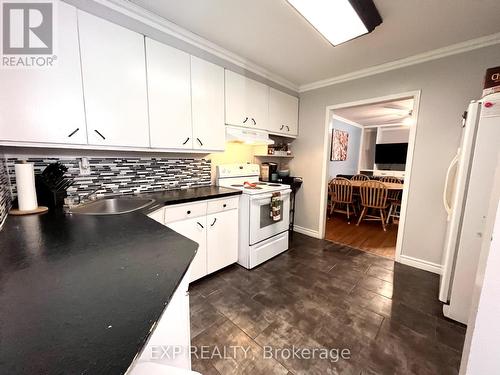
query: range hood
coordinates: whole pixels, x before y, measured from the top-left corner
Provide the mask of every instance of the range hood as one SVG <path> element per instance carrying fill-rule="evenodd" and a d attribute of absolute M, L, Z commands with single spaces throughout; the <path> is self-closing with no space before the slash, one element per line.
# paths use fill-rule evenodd
<path fill-rule="evenodd" d="M 248 144 L 255 145 L 269 145 L 274 144 L 274 140 L 270 139 L 268 133 L 264 131 L 244 128 L 235 127 L 231 126 L 226 126 L 226 142 L 235 142 Z"/>

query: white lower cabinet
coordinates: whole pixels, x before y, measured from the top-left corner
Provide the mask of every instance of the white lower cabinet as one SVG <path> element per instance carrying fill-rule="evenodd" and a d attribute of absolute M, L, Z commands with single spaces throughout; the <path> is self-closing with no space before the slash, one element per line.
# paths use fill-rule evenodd
<path fill-rule="evenodd" d="M 191 264 L 191 271 L 190 282 L 194 281 L 206 275 L 207 273 L 207 241 L 206 216 L 199 217 L 175 222 L 166 225 L 170 228 L 182 235 L 198 243 L 199 246 L 195 257 Z"/>
<path fill-rule="evenodd" d="M 147 342 L 140 354 L 132 364 L 127 372 L 128 375 L 137 375 L 144 372 L 141 370 L 150 363 L 182 369 L 191 370 L 190 343 L 191 345 L 190 334 L 189 293 L 188 294 L 189 274 L 188 270 L 162 314 L 159 320 L 157 321 Z"/>
<path fill-rule="evenodd" d="M 191 275 L 189 281 L 191 282 L 236 262 L 238 258 L 238 242 L 239 234 L 238 217 L 239 196 L 198 202 L 168 206 L 152 213 L 148 216 L 182 235 L 198 243 L 198 251 L 191 265 Z"/>
<path fill-rule="evenodd" d="M 207 216 L 207 254 L 207 273 L 209 274 L 237 261 L 238 257 L 238 210 L 233 209 L 227 211 L 211 214 Z"/>

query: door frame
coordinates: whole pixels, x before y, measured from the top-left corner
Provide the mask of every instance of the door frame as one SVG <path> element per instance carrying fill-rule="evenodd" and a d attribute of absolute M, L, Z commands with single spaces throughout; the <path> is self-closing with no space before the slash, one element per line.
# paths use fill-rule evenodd
<path fill-rule="evenodd" d="M 324 239 L 326 230 L 327 202 L 328 197 L 327 194 L 328 190 L 327 187 L 329 175 L 328 162 L 329 164 L 330 122 L 335 110 L 348 107 L 370 104 L 381 102 L 413 97 L 414 101 L 413 108 L 413 114 L 415 121 L 409 126 L 410 130 L 403 191 L 398 232 L 396 245 L 395 260 L 399 262 L 401 257 L 405 228 L 409 189 L 411 182 L 411 174 L 413 166 L 413 160 L 415 143 L 416 139 L 420 104 L 421 90 L 405 92 L 339 104 L 327 106 L 325 112 L 324 138 L 323 151 L 321 190 L 321 195 L 323 198 L 320 202 L 320 225 L 319 230 L 320 238 Z"/>

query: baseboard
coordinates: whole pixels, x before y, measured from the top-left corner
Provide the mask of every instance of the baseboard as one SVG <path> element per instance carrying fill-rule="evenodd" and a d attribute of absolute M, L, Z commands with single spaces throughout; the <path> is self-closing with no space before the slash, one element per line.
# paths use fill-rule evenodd
<path fill-rule="evenodd" d="M 410 266 L 427 271 L 438 274 L 442 274 L 442 266 L 438 264 L 431 262 L 404 255 L 400 255 L 399 262 L 406 265 Z"/>
<path fill-rule="evenodd" d="M 321 237 L 319 231 L 311 230 L 313 229 L 305 228 L 300 226 L 294 225 L 294 232 L 300 233 L 305 235 L 319 239 L 321 239 Z"/>

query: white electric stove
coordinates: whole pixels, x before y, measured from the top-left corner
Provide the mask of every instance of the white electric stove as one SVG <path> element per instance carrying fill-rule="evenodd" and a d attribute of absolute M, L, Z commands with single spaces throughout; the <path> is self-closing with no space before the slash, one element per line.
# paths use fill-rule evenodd
<path fill-rule="evenodd" d="M 260 166 L 256 164 L 225 164 L 216 167 L 217 177 L 216 182 L 218 186 L 240 189 L 244 193 L 240 196 L 239 217 L 239 229 L 240 230 L 238 264 L 250 269 L 283 252 L 288 249 L 288 232 L 289 226 L 290 196 L 291 190 L 289 185 L 267 182 L 259 182 Z M 270 204 L 273 193 L 280 193 L 281 207 L 281 216 L 279 220 L 274 220 L 270 213 Z"/>

